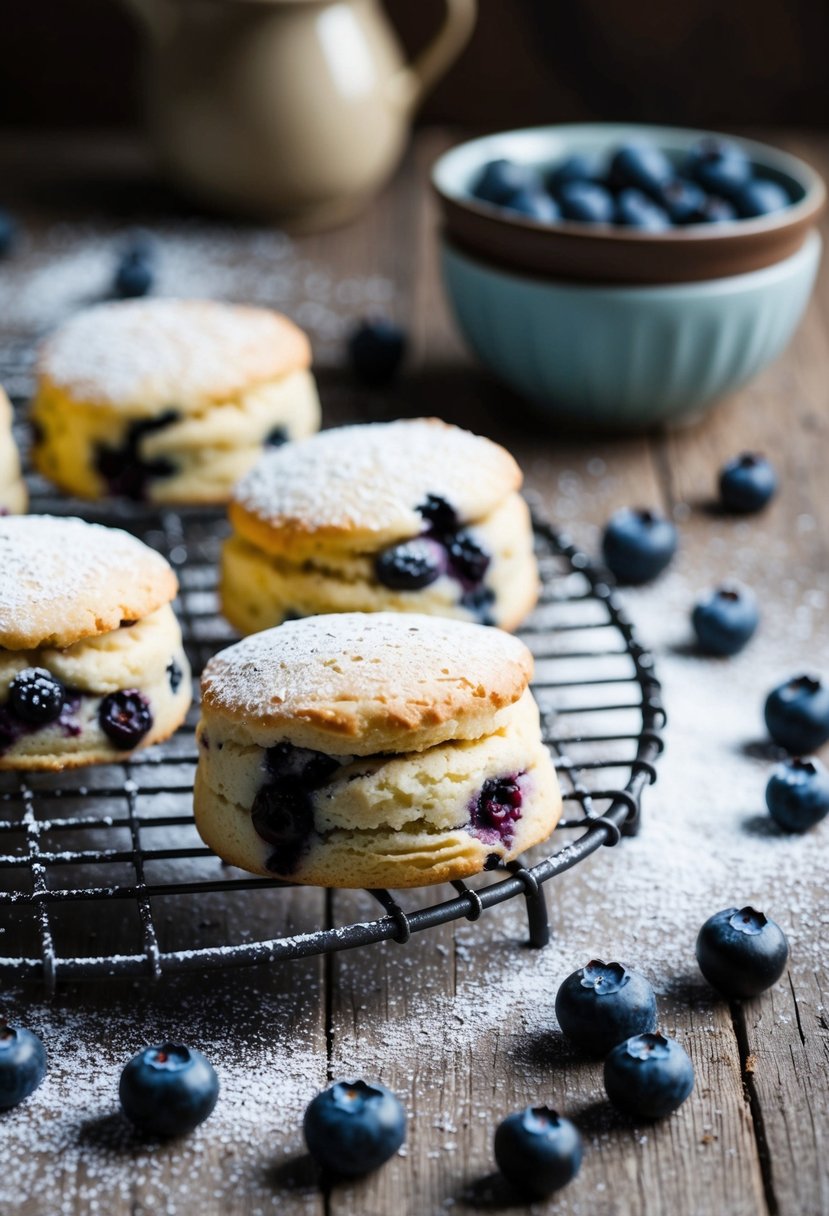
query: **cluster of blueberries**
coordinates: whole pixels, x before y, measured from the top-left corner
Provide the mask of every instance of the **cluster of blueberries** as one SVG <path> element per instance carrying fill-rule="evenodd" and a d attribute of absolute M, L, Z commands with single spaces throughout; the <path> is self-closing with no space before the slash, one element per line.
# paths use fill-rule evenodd
<path fill-rule="evenodd" d="M 689 1097 L 694 1085 L 693 1065 L 681 1044 L 657 1031 L 657 1003 L 652 987 L 644 975 L 617 962 L 591 961 L 564 980 L 555 999 L 556 1016 L 563 1034 L 580 1052 L 604 1059 L 604 1085 L 611 1105 L 634 1119 L 655 1120 L 671 1114 Z M 313 1098 L 305 1112 L 303 1130 L 309 1154 L 329 1178 L 361 1176 L 379 1167 L 398 1151 L 406 1137 L 406 1113 L 399 1099 L 383 1085 L 356 1080 L 337 1082 Z M 141 1134 L 163 1139 L 187 1134 L 207 1118 L 217 1103 L 220 1085 L 214 1068 L 200 1052 L 178 1044 L 168 1043 L 143 1049 L 128 1062 L 120 1077 L 119 1096 L 123 1113 Z M 778 981 L 790 955 L 786 936 L 776 923 L 752 907 L 728 908 L 707 919 L 695 943 L 697 959 L 704 977 L 728 999 L 754 998 Z M 503 1175 L 517 1190 L 531 1197 L 542 1197 L 564 1186 L 578 1173 L 584 1152 L 577 1126 L 545 1105 L 508 1115 L 495 1129 L 494 1156 Z M 25 1100 L 43 1082 L 48 1068 L 44 1043 L 28 1029 L 0 1024 L 0 1110 L 10 1108 Z"/>
<path fill-rule="evenodd" d="M 792 677 L 770 691 L 764 705 L 764 719 L 773 742 L 793 755 L 776 766 L 767 784 L 766 801 L 769 812 L 780 827 L 787 832 L 806 832 L 829 814 L 829 772 L 819 760 L 808 755 L 829 740 L 829 688 L 819 677 L 804 674 Z M 604 563 L 620 583 L 639 586 L 654 579 L 670 564 L 678 546 L 676 525 L 654 510 L 624 508 L 613 514 L 604 531 L 602 542 Z M 741 651 L 754 634 L 760 621 L 756 597 L 750 589 L 735 583 L 719 586 L 695 604 L 690 618 L 700 651 L 715 656 L 731 656 Z M 777 477 L 771 464 L 764 456 L 746 452 L 729 461 L 719 474 L 719 505 L 724 512 L 742 514 L 761 511 L 777 491 Z"/>
<path fill-rule="evenodd" d="M 691 224 L 714 223 L 759 217 L 783 209 L 794 200 L 778 181 L 760 175 L 739 143 L 711 136 L 698 140 L 678 167 L 654 144 L 642 142 L 623 144 L 612 153 L 607 164 L 590 155 L 573 154 L 546 171 L 539 166 L 500 159 L 486 163 L 472 190 L 474 198 L 542 223 L 554 224 L 561 220 L 591 224 L 614 225 L 654 232 Z"/>

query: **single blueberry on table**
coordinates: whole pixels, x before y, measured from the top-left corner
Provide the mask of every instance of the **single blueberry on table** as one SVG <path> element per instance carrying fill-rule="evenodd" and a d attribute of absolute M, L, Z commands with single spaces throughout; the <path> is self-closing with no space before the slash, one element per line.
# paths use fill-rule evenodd
<path fill-rule="evenodd" d="M 218 1099 L 219 1083 L 215 1070 L 202 1053 L 182 1045 L 168 1042 L 158 1046 L 147 1047 L 131 1059 L 122 1071 L 119 1087 L 120 1102 L 125 1115 L 142 1133 L 165 1138 L 187 1134 L 204 1121 L 212 1112 Z"/>
<path fill-rule="evenodd" d="M 750 589 L 734 584 L 726 584 L 715 589 L 696 603 L 692 612 L 692 623 L 700 649 L 707 654 L 719 656 L 732 656 L 742 650 L 756 631 L 759 621 L 759 612 L 756 597 Z"/>
<path fill-rule="evenodd" d="M 62 683 L 47 670 L 42 668 L 27 668 L 20 672 L 9 685 L 9 706 L 14 715 L 22 721 L 32 725 L 43 725 L 54 721 L 59 717 L 65 701 L 66 692 Z"/>
<path fill-rule="evenodd" d="M 761 454 L 745 452 L 726 462 L 719 473 L 719 492 L 721 504 L 725 510 L 735 513 L 753 513 L 759 511 L 770 501 L 777 489 L 777 476 L 771 463 Z"/>
<path fill-rule="evenodd" d="M 153 725 L 153 717 L 147 698 L 139 690 L 119 690 L 105 697 L 101 703 L 99 710 L 99 721 L 101 728 L 115 747 L 122 750 L 129 750 L 137 746 Z"/>
<path fill-rule="evenodd" d="M 729 999 L 746 999 L 758 996 L 777 982 L 786 967 L 789 951 L 787 937 L 776 923 L 750 906 L 739 909 L 732 907 L 711 916 L 700 929 L 696 944 L 696 956 L 703 975 L 712 986 Z"/>
<path fill-rule="evenodd" d="M 804 755 L 818 750 L 829 738 L 829 689 L 818 676 L 801 675 L 790 679 L 775 688 L 768 694 L 764 708 L 765 722 L 770 735 L 775 743 L 796 755 Z"/>
<path fill-rule="evenodd" d="M 804 833 L 821 821 L 829 814 L 829 772 L 818 759 L 809 757 L 786 759 L 774 769 L 767 784 L 765 795 L 768 810 L 775 822 L 786 832 Z"/>
<path fill-rule="evenodd" d="M 608 1098 L 615 1107 L 633 1117 L 650 1120 L 664 1117 L 679 1108 L 692 1092 L 694 1084 L 694 1072 L 692 1063 L 684 1049 L 675 1041 L 659 1033 L 644 1033 L 630 1038 L 614 1047 L 607 1057 L 604 1067 L 604 1083 Z"/>
<path fill-rule="evenodd" d="M 541 1199 L 567 1185 L 577 1174 L 582 1163 L 583 1151 L 581 1136 L 572 1122 L 547 1106 L 531 1107 L 508 1116 L 497 1126 L 494 1139 L 494 1155 L 501 1173 L 516 1189 L 527 1196 Z"/>
<path fill-rule="evenodd" d="M 381 551 L 375 559 L 375 574 L 380 583 L 394 590 L 419 590 L 434 583 L 447 569 L 446 551 L 438 542 L 428 537 L 419 537 L 389 547 Z"/>
<path fill-rule="evenodd" d="M 472 191 L 474 198 L 499 206 L 506 206 L 512 197 L 521 191 L 538 189 L 540 182 L 538 172 L 534 167 L 510 161 L 506 159 L 499 159 L 490 162 L 484 167 Z"/>
<path fill-rule="evenodd" d="M 0 1110 L 6 1110 L 16 1106 L 32 1094 L 43 1081 L 47 1070 L 47 1059 L 45 1047 L 40 1039 L 27 1029 L 6 1024 L 0 1019 Z"/>
<path fill-rule="evenodd" d="M 712 136 L 703 138 L 692 147 L 685 161 L 683 172 L 706 190 L 718 195 L 731 196 L 751 177 L 752 167 L 747 155 L 739 145 L 731 141 Z"/>
<path fill-rule="evenodd" d="M 375 318 L 363 320 L 348 338 L 348 352 L 352 370 L 358 381 L 370 388 L 380 388 L 391 384 L 398 372 L 406 351 L 406 333 L 401 327 L 384 318 Z"/>
<path fill-rule="evenodd" d="M 744 183 L 733 195 L 734 203 L 740 218 L 756 218 L 779 211 L 789 206 L 792 201 L 787 191 L 776 182 L 769 180 L 754 179 Z"/>
<path fill-rule="evenodd" d="M 17 238 L 17 225 L 10 213 L 4 209 L 0 208 L 0 257 L 6 256 L 12 248 Z"/>
<path fill-rule="evenodd" d="M 668 566 L 676 551 L 678 540 L 676 526 L 655 510 L 623 508 L 613 514 L 604 531 L 602 544 L 604 561 L 619 582 L 638 586 L 654 579 Z"/>
<path fill-rule="evenodd" d="M 657 197 L 662 189 L 675 175 L 675 170 L 665 153 L 654 145 L 646 143 L 631 143 L 619 147 L 611 159 L 608 177 L 612 188 L 622 190 L 629 187 Z"/>
<path fill-rule="evenodd" d="M 556 194 L 560 187 L 571 182 L 597 182 L 600 176 L 598 162 L 594 157 L 584 154 L 577 153 L 569 156 L 554 166 L 547 174 L 545 184 L 550 191 Z"/>
<path fill-rule="evenodd" d="M 553 223 L 560 218 L 560 210 L 555 200 L 541 188 L 536 187 L 532 189 L 523 189 L 512 195 L 508 201 L 504 204 L 504 208 L 540 223 Z"/>
<path fill-rule="evenodd" d="M 556 193 L 562 217 L 567 220 L 580 222 L 604 224 L 612 223 L 614 216 L 614 201 L 612 195 L 601 185 L 589 182 L 575 181 L 563 184 Z"/>
<path fill-rule="evenodd" d="M 585 1052 L 599 1056 L 606 1055 L 611 1048 L 633 1035 L 653 1031 L 657 1024 L 656 1001 L 652 987 L 644 976 L 616 962 L 606 963 L 599 960 L 592 960 L 566 978 L 558 989 L 555 1002 L 556 1015 L 562 1032 L 568 1040 Z"/>
<path fill-rule="evenodd" d="M 669 215 L 665 210 L 640 190 L 629 188 L 621 191 L 616 199 L 615 210 L 615 222 L 619 225 L 652 232 L 663 231 L 671 227 Z"/>
<path fill-rule="evenodd" d="M 667 213 L 672 223 L 682 225 L 698 222 L 708 197 L 699 185 L 680 176 L 668 182 L 659 192 L 658 201 Z"/>
<path fill-rule="evenodd" d="M 382 1084 L 356 1080 L 337 1082 L 314 1098 L 305 1111 L 303 1129 L 309 1153 L 319 1166 L 332 1174 L 356 1177 L 373 1171 L 390 1159 L 404 1143 L 406 1132 L 406 1114 L 398 1098 Z"/>

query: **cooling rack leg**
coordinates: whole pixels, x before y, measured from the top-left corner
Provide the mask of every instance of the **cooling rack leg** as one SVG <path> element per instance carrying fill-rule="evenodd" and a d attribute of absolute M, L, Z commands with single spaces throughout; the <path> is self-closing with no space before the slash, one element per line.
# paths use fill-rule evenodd
<path fill-rule="evenodd" d="M 637 811 L 629 813 L 623 822 L 620 829 L 623 836 L 630 837 L 638 835 L 641 827 L 641 814 L 637 808 Z"/>
<path fill-rule="evenodd" d="M 531 948 L 538 949 L 542 948 L 548 944 L 550 939 L 550 930 L 547 905 L 545 894 L 543 887 L 538 885 L 535 892 L 527 891 L 525 898 L 527 910 L 529 933 L 529 944 Z"/>

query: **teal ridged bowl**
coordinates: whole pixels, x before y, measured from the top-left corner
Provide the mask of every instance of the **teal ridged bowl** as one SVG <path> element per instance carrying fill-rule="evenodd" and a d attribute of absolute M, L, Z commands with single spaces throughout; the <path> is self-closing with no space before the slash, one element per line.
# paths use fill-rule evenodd
<path fill-rule="evenodd" d="M 602 285 L 537 278 L 507 270 L 461 251 L 444 239 L 441 265 L 446 289 L 459 326 L 470 347 L 499 378 L 549 416 L 577 427 L 631 431 L 692 418 L 752 378 L 784 351 L 806 309 L 820 260 L 823 242 L 814 230 L 795 254 L 766 268 L 731 277 L 696 282 L 647 286 Z"/>

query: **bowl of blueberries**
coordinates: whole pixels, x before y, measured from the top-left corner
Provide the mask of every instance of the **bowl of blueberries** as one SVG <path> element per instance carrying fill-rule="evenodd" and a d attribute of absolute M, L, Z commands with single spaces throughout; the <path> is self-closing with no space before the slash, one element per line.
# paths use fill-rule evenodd
<path fill-rule="evenodd" d="M 815 227 L 826 201 L 821 177 L 799 158 L 754 141 L 690 130 L 626 124 L 579 124 L 502 133 L 467 142 L 445 153 L 434 166 L 433 179 L 443 218 L 443 270 L 447 291 L 461 329 L 473 349 L 508 384 L 563 422 L 623 430 L 640 429 L 695 415 L 752 377 L 785 348 L 806 307 L 820 259 L 821 243 Z"/>

